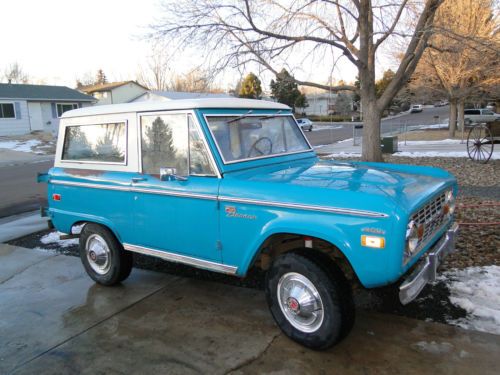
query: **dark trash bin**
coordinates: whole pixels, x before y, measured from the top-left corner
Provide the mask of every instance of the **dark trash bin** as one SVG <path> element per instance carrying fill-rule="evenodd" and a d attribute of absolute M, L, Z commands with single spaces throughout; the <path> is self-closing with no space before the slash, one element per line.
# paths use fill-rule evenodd
<path fill-rule="evenodd" d="M 381 141 L 382 153 L 388 153 L 392 154 L 396 152 L 398 152 L 398 137 L 396 136 L 391 136 L 387 137 L 383 137 Z"/>

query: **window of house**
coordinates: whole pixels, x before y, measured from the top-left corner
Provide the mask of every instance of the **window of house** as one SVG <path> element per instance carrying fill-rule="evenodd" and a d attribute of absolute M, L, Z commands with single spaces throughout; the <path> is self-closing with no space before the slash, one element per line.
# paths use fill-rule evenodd
<path fill-rule="evenodd" d="M 77 109 L 79 108 L 77 103 L 58 103 L 57 106 L 57 117 L 61 117 L 63 113 L 70 110 Z"/>
<path fill-rule="evenodd" d="M 14 118 L 16 117 L 15 114 L 14 104 L 12 103 L 0 103 L 0 118 Z"/>
<path fill-rule="evenodd" d="M 66 127 L 63 151 L 62 160 L 67 161 L 80 161 L 110 163 L 119 163 L 124 164 L 126 159 L 126 125 L 123 121 L 119 123 L 113 123 L 90 125 L 70 126 Z"/>
<path fill-rule="evenodd" d="M 181 114 L 168 114 L 164 115 L 149 115 L 141 117 L 141 152 L 143 173 L 156 175 L 160 173 L 160 168 L 176 168 L 178 175 L 183 176 L 189 175 L 210 176 L 215 176 L 215 172 L 211 163 L 208 151 L 202 136 L 191 115 Z"/>

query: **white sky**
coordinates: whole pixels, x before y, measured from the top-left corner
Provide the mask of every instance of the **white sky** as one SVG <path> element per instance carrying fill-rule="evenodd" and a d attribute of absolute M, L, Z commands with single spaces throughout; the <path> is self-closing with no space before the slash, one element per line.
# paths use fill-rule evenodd
<path fill-rule="evenodd" d="M 140 65 L 145 59 L 149 51 L 147 43 L 139 37 L 147 32 L 147 26 L 152 23 L 159 14 L 158 0 L 87 0 L 83 1 L 57 0 L 16 0 L 2 2 L 0 17 L 0 33 L 3 37 L 0 58 L 0 76 L 9 64 L 17 61 L 34 81 L 74 87 L 76 79 L 91 71 L 93 76 L 98 69 L 103 69 L 109 81 L 134 79 Z M 324 84 L 328 79 L 329 71 L 328 67 L 304 66 L 296 78 L 319 81 Z M 181 56 L 171 70 L 182 73 L 195 66 L 193 56 Z M 356 70 L 349 64 L 343 64 L 334 74 L 335 79 L 354 80 Z M 222 88 L 226 88 L 238 79 L 235 72 L 229 72 L 219 79 Z M 267 89 L 272 75 L 268 73 L 260 76 Z"/>

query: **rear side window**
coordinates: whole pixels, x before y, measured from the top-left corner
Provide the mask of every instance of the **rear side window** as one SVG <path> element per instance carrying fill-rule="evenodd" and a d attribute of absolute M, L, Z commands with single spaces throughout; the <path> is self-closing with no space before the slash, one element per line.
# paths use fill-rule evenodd
<path fill-rule="evenodd" d="M 465 110 L 464 113 L 466 115 L 479 115 L 480 113 L 480 111 L 478 110 Z"/>
<path fill-rule="evenodd" d="M 67 161 L 98 162 L 99 163 L 114 163 L 125 164 L 126 158 L 126 125 L 123 121 L 119 123 L 111 123 L 91 125 L 66 126 L 62 160 Z"/>

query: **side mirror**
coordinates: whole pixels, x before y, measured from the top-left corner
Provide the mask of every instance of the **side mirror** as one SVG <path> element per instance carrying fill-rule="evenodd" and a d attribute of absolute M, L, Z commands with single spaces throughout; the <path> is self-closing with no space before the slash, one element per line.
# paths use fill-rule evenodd
<path fill-rule="evenodd" d="M 170 167 L 161 167 L 160 170 L 160 180 L 163 181 L 174 181 L 176 180 L 181 181 L 185 181 L 188 179 L 185 177 L 179 176 L 178 177 L 176 168 Z"/>

